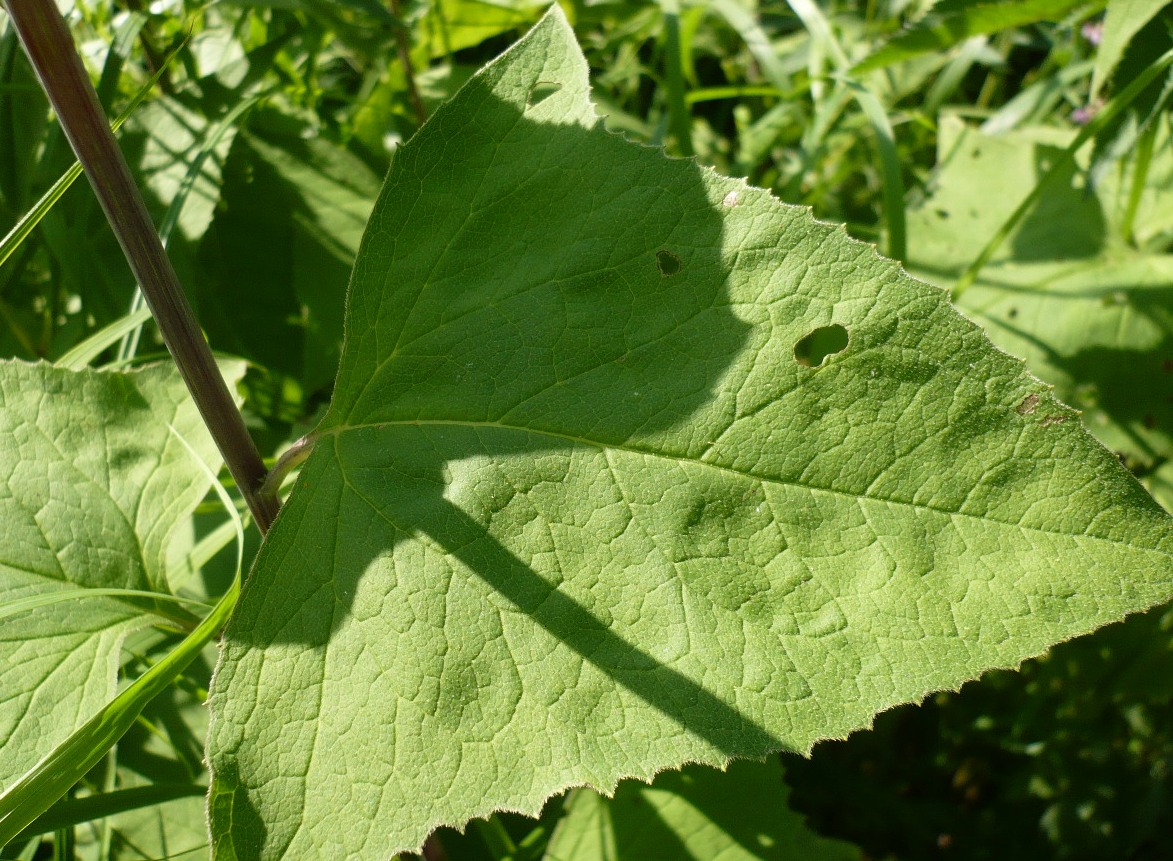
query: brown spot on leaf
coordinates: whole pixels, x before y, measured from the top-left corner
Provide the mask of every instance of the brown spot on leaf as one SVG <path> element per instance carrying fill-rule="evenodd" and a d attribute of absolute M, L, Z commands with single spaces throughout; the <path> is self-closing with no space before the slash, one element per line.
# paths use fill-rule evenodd
<path fill-rule="evenodd" d="M 1031 393 L 1024 397 L 1020 404 L 1014 410 L 1020 415 L 1026 416 L 1035 413 L 1041 397 L 1036 393 Z"/>

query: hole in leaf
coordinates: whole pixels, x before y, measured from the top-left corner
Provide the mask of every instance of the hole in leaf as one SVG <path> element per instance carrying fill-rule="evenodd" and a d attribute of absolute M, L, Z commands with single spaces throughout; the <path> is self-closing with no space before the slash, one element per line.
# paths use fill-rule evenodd
<path fill-rule="evenodd" d="M 530 90 L 527 100 L 527 107 L 534 107 L 560 91 L 562 84 L 554 82 L 537 82 Z"/>
<path fill-rule="evenodd" d="M 682 266 L 680 258 L 671 252 L 665 250 L 657 251 L 656 258 L 658 267 L 662 276 L 666 277 L 670 277 L 676 274 L 680 271 Z"/>
<path fill-rule="evenodd" d="M 801 339 L 795 344 L 794 353 L 796 361 L 803 367 L 819 367 L 828 356 L 838 353 L 845 349 L 848 344 L 848 333 L 845 327 L 838 324 L 818 328 Z"/>

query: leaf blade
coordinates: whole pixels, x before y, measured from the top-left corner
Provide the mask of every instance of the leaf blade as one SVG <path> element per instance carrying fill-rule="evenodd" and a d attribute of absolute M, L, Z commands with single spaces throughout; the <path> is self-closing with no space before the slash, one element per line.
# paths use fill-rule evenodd
<path fill-rule="evenodd" d="M 159 366 L 132 373 L 74 372 L 42 364 L 0 363 L 0 470 L 6 475 L 0 506 L 6 534 L 0 566 L 0 593 L 7 608 L 16 605 L 21 613 L 5 616 L 0 644 L 0 675 L 6 695 L 0 710 L 0 733 L 4 741 L 0 765 L 0 783 L 6 790 L 114 696 L 121 643 L 130 631 L 166 622 L 176 612 L 141 595 L 165 591 L 165 554 L 174 526 L 197 505 L 212 481 L 195 458 L 215 462 L 216 452 L 175 371 Z M 67 600 L 81 592 L 92 595 L 85 601 Z"/>
<path fill-rule="evenodd" d="M 870 249 L 756 189 L 621 141 L 599 128 L 589 101 L 585 64 L 560 13 L 556 12 L 481 74 L 398 152 L 359 253 L 349 295 L 346 339 L 335 396 L 297 485 L 265 544 L 225 639 L 211 701 L 212 818 L 218 857 L 293 858 L 317 848 L 362 856 L 415 848 L 432 829 L 504 808 L 534 814 L 548 796 L 573 784 L 612 789 L 619 777 L 809 745 L 865 726 L 876 711 L 1039 653 L 1050 644 L 1166 598 L 1173 534 L 1166 517 L 1042 385 L 950 308 L 945 293 L 910 279 Z M 796 360 L 796 345 L 831 325 L 847 332 L 847 343 L 810 367 Z M 531 106 L 532 89 L 553 82 L 558 92 Z"/>

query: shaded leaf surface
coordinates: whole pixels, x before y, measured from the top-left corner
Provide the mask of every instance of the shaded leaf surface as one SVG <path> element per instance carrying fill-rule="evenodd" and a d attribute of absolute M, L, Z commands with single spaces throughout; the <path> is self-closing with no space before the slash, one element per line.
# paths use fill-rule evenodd
<path fill-rule="evenodd" d="M 206 277 L 199 299 L 201 315 L 214 344 L 296 378 L 310 392 L 329 384 L 336 373 L 342 333 L 342 297 L 362 232 L 378 189 L 378 178 L 356 156 L 323 139 L 303 140 L 298 134 L 305 129 L 277 112 L 264 112 L 256 123 L 262 130 L 237 140 L 228 163 L 223 194 L 225 200 L 200 251 Z"/>
<path fill-rule="evenodd" d="M 235 136 L 235 129 L 228 129 L 214 143 L 211 138 L 216 125 L 174 99 L 161 98 L 145 103 L 129 121 L 129 133 L 124 135 L 123 147 L 132 152 L 141 148 L 137 165 L 143 182 L 159 201 L 170 202 L 179 195 L 186 195 L 176 225 L 186 239 L 197 242 L 206 232 L 220 198 L 222 167 Z"/>
<path fill-rule="evenodd" d="M 210 487 L 206 470 L 195 462 L 179 436 L 207 463 L 215 465 L 218 455 L 178 374 L 171 367 L 155 367 L 132 373 L 70 372 L 46 365 L 0 362 L 0 518 L 4 537 L 0 552 L 0 675 L 0 789 L 21 775 L 114 695 L 122 639 L 133 630 L 162 622 L 161 612 L 175 612 L 173 607 L 132 599 L 77 594 L 87 589 L 166 591 L 165 558 L 171 531 L 199 502 Z M 69 594 L 67 599 L 13 612 L 13 603 Z"/>
<path fill-rule="evenodd" d="M 809 746 L 868 724 L 874 712 L 1038 653 L 1052 644 L 1169 597 L 1170 520 L 1049 391 L 951 309 L 943 292 L 910 279 L 868 247 L 753 188 L 606 133 L 589 105 L 586 65 L 557 9 L 524 40 L 480 73 L 398 153 L 363 240 L 350 289 L 345 343 L 335 396 L 294 492 L 265 543 L 225 637 L 211 696 L 211 813 L 217 858 L 378 857 L 418 846 L 433 827 L 507 808 L 535 814 L 547 797 L 574 784 L 609 789 L 624 775 L 647 779 L 665 768 Z M 797 361 L 794 347 L 815 330 L 838 325 L 848 343 L 810 368 Z"/>
<path fill-rule="evenodd" d="M 788 791 L 780 764 L 775 760 L 764 762 L 735 761 L 725 773 L 696 765 L 660 774 L 651 786 L 635 781 L 621 783 L 612 799 L 585 789 L 577 790 L 568 803 L 568 813 L 551 838 L 544 861 L 682 861 L 689 858 L 710 861 L 847 861 L 860 858 L 859 850 L 844 842 L 822 838 L 808 829 L 801 816 L 787 808 Z"/>

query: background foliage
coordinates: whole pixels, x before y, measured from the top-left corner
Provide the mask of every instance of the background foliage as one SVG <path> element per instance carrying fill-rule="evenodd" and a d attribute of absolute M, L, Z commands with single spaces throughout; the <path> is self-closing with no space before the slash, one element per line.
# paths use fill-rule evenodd
<path fill-rule="evenodd" d="M 920 277 L 953 288 L 959 306 L 1074 406 L 1168 510 L 1173 504 L 1173 169 L 1168 76 L 1161 76 L 1068 161 L 1064 157 L 1080 129 L 1170 47 L 1171 8 L 1144 2 L 907 3 L 585 2 L 564 3 L 591 65 L 594 98 L 612 130 L 743 177 L 879 246 Z M 546 4 L 524 0 L 157 2 L 96 2 L 62 3 L 111 116 L 162 69 L 158 84 L 119 133 L 212 345 L 250 362 L 240 386 L 247 417 L 266 455 L 274 456 L 315 422 L 328 398 L 339 355 L 343 295 L 363 226 L 394 151 L 435 107 L 538 18 Z M 1055 649 L 1045 658 L 879 717 L 874 730 L 818 746 L 810 759 L 784 757 L 789 798 L 778 774 L 742 775 L 738 783 L 777 781 L 776 794 L 755 793 L 764 818 L 783 830 L 731 841 L 750 857 L 786 857 L 786 804 L 806 815 L 814 828 L 875 858 L 1169 858 L 1173 613 L 1159 609 Z M 205 855 L 202 752 L 211 653 L 147 711 L 134 730 L 63 806 L 103 792 L 155 785 L 154 796 L 120 795 L 124 811 L 104 820 L 58 808 L 58 832 L 7 847 L 7 857 L 155 858 Z M 54 360 L 132 308 L 133 280 L 87 186 L 78 182 L 0 266 L 0 355 Z M 564 857 L 579 828 L 624 857 L 623 804 L 648 805 L 673 834 L 674 803 L 706 779 L 685 771 L 660 801 L 638 786 L 622 790 L 606 818 L 583 792 L 552 803 L 540 822 L 506 815 L 439 838 L 452 858 Z M 0 39 L 0 228 L 14 224 L 73 160 L 10 31 Z M 189 577 L 193 596 L 223 592 L 235 562 L 217 505 L 209 500 L 194 515 L 170 556 L 199 545 L 210 560 Z M 100 362 L 125 367 L 163 354 L 149 327 L 106 350 Z M 121 660 L 129 678 L 175 641 L 154 635 L 128 641 Z M 1038 199 L 1016 223 L 1007 222 L 1027 191 L 1041 185 Z M 1011 227 L 979 272 L 971 267 L 993 236 Z M 712 858 L 716 849 L 683 842 L 681 850 Z"/>

